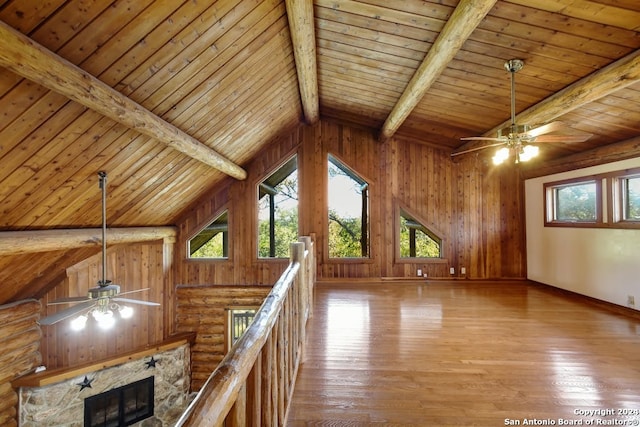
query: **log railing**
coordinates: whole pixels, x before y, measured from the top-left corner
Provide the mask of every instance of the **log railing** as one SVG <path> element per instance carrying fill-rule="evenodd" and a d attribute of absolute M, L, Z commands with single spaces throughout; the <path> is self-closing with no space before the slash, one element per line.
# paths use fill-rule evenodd
<path fill-rule="evenodd" d="M 301 237 L 299 242 L 291 243 L 291 262 L 266 298 L 256 315 L 252 324 L 242 337 L 237 341 L 205 383 L 190 405 L 178 421 L 177 426 L 280 426 L 284 424 L 304 346 L 307 319 L 311 315 L 315 265 L 313 242 L 311 237 Z"/>

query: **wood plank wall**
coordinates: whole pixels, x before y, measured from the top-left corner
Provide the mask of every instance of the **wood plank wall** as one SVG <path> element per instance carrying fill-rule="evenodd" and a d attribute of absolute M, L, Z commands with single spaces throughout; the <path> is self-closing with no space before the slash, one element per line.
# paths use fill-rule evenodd
<path fill-rule="evenodd" d="M 199 286 L 190 285 L 177 287 L 177 306 L 176 329 L 181 332 L 196 332 L 195 342 L 191 349 L 191 391 L 198 391 L 225 355 L 225 309 L 231 306 L 254 306 L 259 307 L 270 290 L 272 286 Z"/>
<path fill-rule="evenodd" d="M 402 139 L 395 139 L 383 144 L 377 142 L 377 135 L 370 131 L 328 121 L 322 121 L 313 127 L 303 126 L 273 143 L 246 168 L 250 178 L 242 182 L 229 180 L 215 189 L 185 214 L 179 224 L 177 255 L 176 282 L 182 284 L 273 284 L 286 265 L 286 261 L 258 260 L 256 256 L 256 185 L 292 154 L 298 153 L 299 181 L 299 231 L 302 236 L 315 233 L 318 263 L 318 280 L 353 278 L 390 278 L 415 277 L 419 267 L 432 278 L 451 278 L 449 267 L 455 268 L 455 278 L 484 279 L 525 278 L 524 214 L 522 207 L 522 186 L 519 169 L 513 165 L 492 166 L 479 156 L 469 155 L 454 163 L 447 153 L 426 145 Z M 329 260 L 326 244 L 327 216 L 327 153 L 334 155 L 370 182 L 371 258 L 364 260 Z M 399 259 L 396 251 L 400 206 L 425 220 L 426 225 L 441 233 L 444 241 L 442 259 L 433 261 Z M 224 209 L 229 209 L 230 256 L 228 261 L 186 261 L 186 241 Z M 460 276 L 460 267 L 466 267 L 466 275 Z"/>
<path fill-rule="evenodd" d="M 269 146 L 246 169 L 249 175 L 245 181 L 237 181 L 229 178 L 183 215 L 183 219 L 178 224 L 178 232 L 176 252 L 176 284 L 262 284 L 273 285 L 289 263 L 289 259 L 257 259 L 257 185 L 292 156 L 296 154 L 303 131 L 299 128 Z M 229 213 L 229 254 L 227 260 L 187 260 L 187 242 L 221 213 L 226 209 Z"/>
<path fill-rule="evenodd" d="M 14 303 L 0 306 L 0 347 L 2 351 L 0 358 L 0 426 L 17 426 L 17 412 L 18 396 L 11 384 L 12 380 L 32 371 L 41 364 L 42 358 L 39 350 L 40 344 L 41 332 L 37 322 L 41 306 L 38 300 L 24 300 Z"/>
<path fill-rule="evenodd" d="M 47 369 L 72 367 L 97 360 L 106 359 L 153 344 L 160 343 L 172 333 L 174 310 L 174 291 L 170 264 L 173 260 L 173 242 L 158 241 L 142 244 L 113 246 L 107 250 L 107 279 L 121 286 L 121 292 L 150 288 L 148 290 L 124 296 L 136 299 L 142 299 L 162 303 L 161 307 L 133 305 L 135 312 L 131 319 L 118 319 L 116 327 L 107 331 L 100 330 L 91 319 L 87 322 L 87 327 L 81 332 L 71 331 L 68 320 L 49 326 L 43 326 L 42 353 L 44 363 Z M 42 299 L 44 307 L 48 302 L 67 296 L 85 296 L 89 288 L 96 286 L 102 275 L 102 254 L 98 254 L 75 265 L 67 270 L 67 278 Z M 43 310 L 43 317 L 48 311 Z M 52 305 L 46 310 L 52 310 Z"/>

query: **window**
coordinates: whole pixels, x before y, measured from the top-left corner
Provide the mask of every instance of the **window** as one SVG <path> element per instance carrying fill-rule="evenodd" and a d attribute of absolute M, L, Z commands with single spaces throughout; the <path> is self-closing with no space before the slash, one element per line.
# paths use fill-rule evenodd
<path fill-rule="evenodd" d="M 189 258 L 228 258 L 228 214 L 225 210 L 212 222 L 188 242 L 188 250 Z"/>
<path fill-rule="evenodd" d="M 545 184 L 546 204 L 546 223 L 572 223 L 576 224 L 583 223 L 598 223 L 602 222 L 601 214 L 602 210 L 601 205 L 601 181 L 595 179 L 558 183 Z"/>
<path fill-rule="evenodd" d="M 369 194 L 369 186 L 367 182 L 330 154 L 328 160 L 328 244 L 330 258 L 360 258 L 369 256 L 369 221 L 368 216 Z"/>
<path fill-rule="evenodd" d="M 640 221 L 640 174 L 638 175 L 626 176 L 618 177 L 618 198 L 620 202 L 619 207 L 619 211 L 617 218 L 622 221 Z"/>
<path fill-rule="evenodd" d="M 428 229 L 413 216 L 401 209 L 400 212 L 400 254 L 401 258 L 441 258 L 441 251 L 442 239 Z"/>
<path fill-rule="evenodd" d="M 225 342 L 226 352 L 230 349 L 236 341 L 242 337 L 251 324 L 255 316 L 258 309 L 257 307 L 229 307 L 227 311 L 226 327 L 227 335 Z"/>
<path fill-rule="evenodd" d="M 85 426 L 97 427 L 108 426 L 118 427 L 131 425 L 154 415 L 154 375 L 147 378 L 85 399 Z"/>
<path fill-rule="evenodd" d="M 290 255 L 289 244 L 298 240 L 298 191 L 297 158 L 294 156 L 258 185 L 258 257 L 265 258 L 286 258 Z"/>
<path fill-rule="evenodd" d="M 568 180 L 544 184 L 545 204 L 545 226 L 579 227 L 622 228 L 636 229 L 640 227 L 640 168 L 631 168 Z"/>

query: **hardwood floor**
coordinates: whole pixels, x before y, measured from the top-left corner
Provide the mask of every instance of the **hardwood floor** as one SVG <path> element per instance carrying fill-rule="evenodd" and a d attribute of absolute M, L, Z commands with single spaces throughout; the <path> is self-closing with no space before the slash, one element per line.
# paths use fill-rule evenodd
<path fill-rule="evenodd" d="M 286 426 L 483 426 L 526 425 L 638 425 L 640 421 L 640 318 L 624 315 L 539 285 L 521 282 L 474 283 L 473 282 L 429 283 L 322 284 L 317 287 L 314 316 L 310 321 L 305 358 L 298 375 Z"/>

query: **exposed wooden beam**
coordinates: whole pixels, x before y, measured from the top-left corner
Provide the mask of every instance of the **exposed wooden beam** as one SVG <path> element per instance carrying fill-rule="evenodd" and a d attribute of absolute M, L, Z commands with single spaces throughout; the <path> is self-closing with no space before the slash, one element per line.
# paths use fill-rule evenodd
<path fill-rule="evenodd" d="M 535 125 L 549 122 L 569 112 L 640 81 L 640 50 L 636 50 L 623 58 L 583 78 L 525 110 L 516 116 L 516 122 Z M 472 141 L 457 148 L 452 154 L 457 153 L 486 145 L 486 143 L 476 141 Z M 498 130 L 510 125 L 510 119 L 483 134 L 490 137 L 497 135 Z"/>
<path fill-rule="evenodd" d="M 422 98 L 427 91 L 457 53 L 464 43 L 494 5 L 497 0 L 461 0 L 407 86 L 382 127 L 379 139 L 384 142 L 393 135 Z"/>
<path fill-rule="evenodd" d="M 541 163 L 531 163 L 533 162 L 522 163 L 522 171 L 521 175 L 523 179 L 528 179 L 599 165 L 632 158 L 636 158 L 640 156 L 640 137 L 632 138 L 631 139 L 581 152 L 562 157 Z"/>
<path fill-rule="evenodd" d="M 99 247 L 102 243 L 102 228 L 92 228 L 90 229 L 62 229 L 15 231 L 6 231 L 0 232 L 0 256 L 53 251 L 95 246 Z M 132 227 L 128 228 L 107 228 L 107 240 L 109 244 L 135 243 L 165 239 L 175 239 L 178 231 L 173 227 Z"/>
<path fill-rule="evenodd" d="M 246 178 L 246 171 L 211 148 L 172 125 L 137 103 L 65 59 L 52 52 L 6 24 L 0 20 L 0 65 L 21 76 L 40 84 L 130 128 L 155 139 L 184 154 L 219 170 L 224 173 L 241 180 Z"/>
<path fill-rule="evenodd" d="M 289 26 L 293 47 L 299 86 L 304 114 L 307 124 L 315 124 L 319 119 L 319 101 L 317 75 L 315 34 L 314 31 L 315 27 L 313 11 L 313 2 L 306 0 L 286 0 L 286 7 Z"/>

